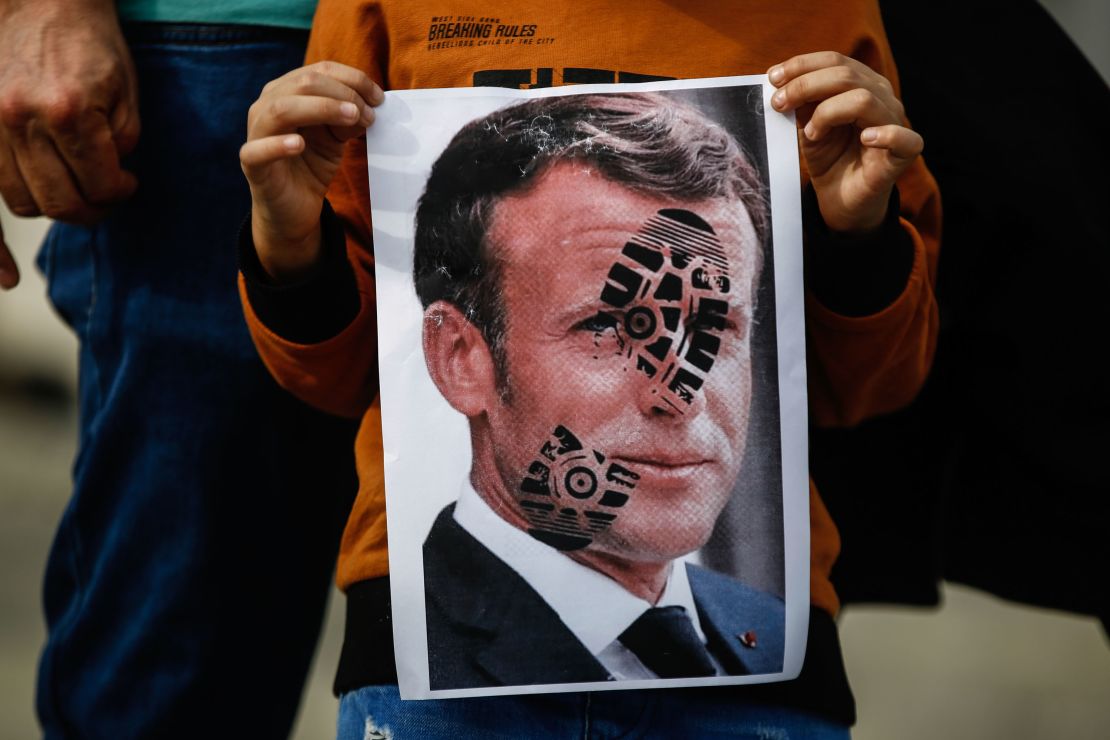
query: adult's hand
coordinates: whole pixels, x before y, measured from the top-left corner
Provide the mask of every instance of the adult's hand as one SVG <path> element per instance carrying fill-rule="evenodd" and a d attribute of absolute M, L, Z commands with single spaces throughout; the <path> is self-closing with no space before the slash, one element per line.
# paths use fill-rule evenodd
<path fill-rule="evenodd" d="M 248 140 L 240 149 L 241 165 L 252 193 L 252 235 L 259 259 L 266 272 L 279 281 L 293 279 L 316 263 L 321 249 L 321 210 L 326 191 L 339 168 L 345 142 L 361 135 L 374 119 L 373 107 L 384 101 L 383 91 L 360 70 L 332 62 L 319 62 L 293 71 L 267 84 L 248 114 Z"/>
<path fill-rule="evenodd" d="M 107 206 L 131 195 L 137 184 L 135 177 L 121 167 L 120 158 L 133 149 L 139 137 L 139 118 L 135 72 L 111 0 L 0 0 L 0 192 L 14 214 L 27 217 L 42 215 L 71 222 L 90 223 L 101 217 Z"/>
<path fill-rule="evenodd" d="M 819 52 L 797 56 L 768 70 L 769 81 L 778 89 L 772 97 L 772 107 L 783 112 L 794 110 L 802 128 L 801 145 L 825 224 L 834 232 L 867 233 L 883 223 L 892 189 L 898 177 L 923 150 L 923 138 L 907 126 L 902 105 L 888 80 L 861 62 L 835 52 Z"/>

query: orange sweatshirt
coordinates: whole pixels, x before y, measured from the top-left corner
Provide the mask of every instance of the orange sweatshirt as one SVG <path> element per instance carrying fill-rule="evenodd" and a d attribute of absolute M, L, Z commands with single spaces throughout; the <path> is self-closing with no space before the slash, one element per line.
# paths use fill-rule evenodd
<path fill-rule="evenodd" d="M 365 71 L 386 90 L 484 85 L 536 87 L 584 82 L 634 82 L 648 79 L 763 74 L 769 66 L 801 53 L 831 49 L 859 59 L 898 84 L 876 2 L 865 0 L 819 3 L 761 0 L 730 2 L 643 0 L 634 7 L 614 0 L 490 3 L 479 0 L 381 2 L 370 0 L 323 0 L 319 3 L 307 61 L 335 60 Z M 349 142 L 342 167 L 327 196 L 346 226 L 348 257 L 355 270 L 361 303 L 357 316 L 335 336 L 318 343 L 300 344 L 279 336 L 258 318 L 240 282 L 249 328 L 264 361 L 280 384 L 312 405 L 334 413 L 363 419 L 356 445 L 360 489 L 341 544 L 336 580 L 341 588 L 388 573 L 380 407 L 378 401 L 374 275 L 365 139 Z M 938 315 L 933 292 L 940 222 L 937 186 L 920 158 L 900 178 L 901 227 L 912 242 L 912 267 L 901 294 L 884 308 L 862 318 L 837 314 L 809 294 L 806 306 L 810 413 L 818 425 L 849 425 L 907 404 L 921 387 L 933 356 Z M 811 599 L 833 616 L 840 605 L 828 577 L 839 550 L 838 532 L 811 482 Z"/>

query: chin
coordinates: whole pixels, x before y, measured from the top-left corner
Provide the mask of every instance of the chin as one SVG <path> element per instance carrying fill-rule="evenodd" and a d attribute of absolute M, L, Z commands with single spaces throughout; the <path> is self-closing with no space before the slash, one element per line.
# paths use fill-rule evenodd
<path fill-rule="evenodd" d="M 708 540 L 712 532 L 712 528 L 676 525 L 668 528 L 652 527 L 650 531 L 634 532 L 611 532 L 603 549 L 610 554 L 623 559 L 641 562 L 668 562 L 685 556 L 700 549 Z"/>

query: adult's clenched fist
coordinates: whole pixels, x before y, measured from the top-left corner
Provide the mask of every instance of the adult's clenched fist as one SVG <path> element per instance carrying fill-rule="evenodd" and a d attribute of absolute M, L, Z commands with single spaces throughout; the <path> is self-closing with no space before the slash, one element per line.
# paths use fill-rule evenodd
<path fill-rule="evenodd" d="M 134 176 L 121 168 L 121 158 L 135 147 L 139 134 L 138 92 L 134 69 L 111 0 L 37 0 L 33 3 L 0 2 L 0 194 L 14 214 L 27 217 L 43 215 L 75 223 L 91 223 L 103 216 L 108 206 L 132 194 L 137 184 Z M 0 235 L 0 286 L 11 287 L 15 280 L 14 263 Z"/>

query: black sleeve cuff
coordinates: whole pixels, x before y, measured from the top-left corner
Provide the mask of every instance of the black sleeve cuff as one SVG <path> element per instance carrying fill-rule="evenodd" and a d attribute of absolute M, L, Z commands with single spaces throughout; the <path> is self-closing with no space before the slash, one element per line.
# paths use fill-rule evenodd
<path fill-rule="evenodd" d="M 807 185 L 803 197 L 803 219 L 805 243 L 805 278 L 807 286 L 825 308 L 844 316 L 859 317 L 876 314 L 889 306 L 903 293 L 914 263 L 914 248 L 912 238 L 899 223 L 900 201 L 897 186 L 892 191 L 885 220 L 874 232 L 861 236 L 842 235 L 830 231 L 821 217 L 816 195 L 812 185 Z"/>
<path fill-rule="evenodd" d="M 238 258 L 240 270 L 244 277 L 248 299 L 256 315 L 265 326 L 284 339 L 300 344 L 312 344 L 325 341 L 337 335 L 350 324 L 359 313 L 361 301 L 354 272 L 347 258 L 345 238 L 342 223 L 325 199 L 321 215 L 322 233 L 322 250 L 320 262 L 305 276 L 293 283 L 278 285 L 263 269 L 253 243 L 249 213 L 240 229 L 238 239 Z"/>

